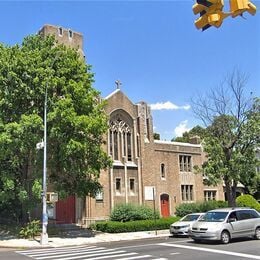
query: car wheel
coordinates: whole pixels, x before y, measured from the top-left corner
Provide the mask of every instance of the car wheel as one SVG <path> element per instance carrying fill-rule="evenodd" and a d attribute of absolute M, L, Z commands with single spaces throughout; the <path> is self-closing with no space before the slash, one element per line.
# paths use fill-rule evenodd
<path fill-rule="evenodd" d="M 199 239 L 194 239 L 193 237 L 194 242 L 199 243 L 201 243 L 201 240 Z"/>
<path fill-rule="evenodd" d="M 228 244 L 230 241 L 230 236 L 229 232 L 225 231 L 222 231 L 220 239 L 223 244 Z"/>
<path fill-rule="evenodd" d="M 260 240 L 260 227 L 257 227 L 255 231 L 255 239 Z"/>

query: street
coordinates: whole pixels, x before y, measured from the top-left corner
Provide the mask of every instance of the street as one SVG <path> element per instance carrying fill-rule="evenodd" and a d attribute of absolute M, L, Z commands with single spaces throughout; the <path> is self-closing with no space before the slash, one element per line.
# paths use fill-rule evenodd
<path fill-rule="evenodd" d="M 169 259 L 184 260 L 209 260 L 233 260 L 260 259 L 260 242 L 256 240 L 246 239 L 233 240 L 229 245 L 223 245 L 215 242 L 198 244 L 187 238 L 177 238 L 167 237 L 165 238 L 160 238 L 137 240 L 108 243 L 101 243 L 93 245 L 85 245 L 55 248 L 44 248 L 23 250 L 7 249 L 0 249 L 0 259 L 3 260 L 8 259 L 12 260 L 41 259 L 48 260 L 52 259 L 57 260 L 62 260 L 76 259 L 80 260 L 85 259 L 102 259 L 127 260 L 136 259 L 165 260 Z"/>

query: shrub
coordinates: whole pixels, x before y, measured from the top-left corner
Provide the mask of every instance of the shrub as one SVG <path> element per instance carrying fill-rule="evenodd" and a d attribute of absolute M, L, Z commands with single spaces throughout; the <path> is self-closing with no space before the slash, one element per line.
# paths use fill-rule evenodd
<path fill-rule="evenodd" d="M 253 196 L 246 194 L 248 195 L 241 195 L 238 197 L 236 199 L 237 206 L 244 207 L 248 207 L 256 209 L 258 211 L 260 211 L 260 204 Z"/>
<path fill-rule="evenodd" d="M 168 229 L 170 225 L 180 219 L 178 218 L 180 217 L 172 217 L 168 218 L 164 218 L 153 220 L 141 220 L 135 221 L 121 222 L 115 221 L 99 222 L 95 224 L 95 229 L 99 231 L 110 233 L 120 233 L 127 232 L 146 231 L 159 230 L 164 229 Z"/>
<path fill-rule="evenodd" d="M 176 207 L 176 215 L 180 217 L 182 217 L 186 215 L 191 213 L 202 212 L 206 212 L 210 210 L 218 208 L 222 208 L 227 207 L 227 202 L 223 201 L 204 201 L 206 202 L 192 203 L 183 203 Z"/>
<path fill-rule="evenodd" d="M 37 235 L 40 234 L 40 221 L 38 220 L 34 220 L 30 222 L 24 227 L 20 229 L 19 236 L 22 238 L 33 238 Z"/>
<path fill-rule="evenodd" d="M 142 205 L 124 204 L 120 204 L 115 207 L 110 216 L 110 220 L 113 221 L 125 222 L 129 221 L 150 219 L 159 218 L 159 214 L 157 211 L 154 213 L 153 209 L 150 208 Z"/>

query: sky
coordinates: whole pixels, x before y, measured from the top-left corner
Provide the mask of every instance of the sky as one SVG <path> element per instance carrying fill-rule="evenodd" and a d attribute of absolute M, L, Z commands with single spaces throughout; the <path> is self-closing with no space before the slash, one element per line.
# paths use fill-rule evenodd
<path fill-rule="evenodd" d="M 251 1 L 259 8 L 255 16 L 245 13 L 244 17 L 226 18 L 220 28 L 212 27 L 203 32 L 194 27 L 194 21 L 198 18 L 192 11 L 193 0 L 160 0 L 98 1 L 78 0 L 70 1 L 61 0 L 51 1 L 0 0 L 0 42 L 9 45 L 21 44 L 24 37 L 37 33 L 44 24 L 50 24 L 64 27 L 83 34 L 84 40 L 84 52 L 95 76 L 94 88 L 101 92 L 101 96 L 105 97 L 116 89 L 115 80 L 122 81 L 121 89 L 133 103 L 144 101 L 151 106 L 154 126 L 154 132 L 159 133 L 162 140 L 170 140 L 197 125 L 203 125 L 192 112 L 191 99 L 199 93 L 205 94 L 211 89 L 219 86 L 225 77 L 236 69 L 245 74 L 249 77 L 246 87 L 247 92 L 259 97 L 260 91 L 260 0 Z M 225 1 L 224 11 L 229 11 L 229 2 Z"/>

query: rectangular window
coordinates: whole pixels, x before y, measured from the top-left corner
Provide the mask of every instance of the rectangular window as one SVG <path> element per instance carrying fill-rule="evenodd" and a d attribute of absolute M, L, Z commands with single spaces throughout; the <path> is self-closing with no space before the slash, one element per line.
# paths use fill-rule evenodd
<path fill-rule="evenodd" d="M 114 141 L 113 139 L 114 143 L 114 160 L 118 160 L 119 159 L 118 154 L 118 134 L 115 130 L 114 135 Z"/>
<path fill-rule="evenodd" d="M 207 201 L 216 200 L 216 191 L 212 191 L 208 190 L 206 191 L 204 191 L 204 200 Z"/>
<path fill-rule="evenodd" d="M 180 171 L 183 172 L 191 172 L 192 170 L 191 160 L 191 156 L 181 155 L 179 157 L 179 163 Z"/>
<path fill-rule="evenodd" d="M 132 194 L 135 193 L 135 179 L 134 178 L 130 178 L 129 183 L 130 194 L 131 192 Z"/>
<path fill-rule="evenodd" d="M 109 153 L 112 157 L 113 159 L 113 133 L 110 129 L 109 134 Z"/>
<path fill-rule="evenodd" d="M 181 185 L 181 193 L 182 201 L 193 201 L 194 198 L 193 193 L 193 185 Z"/>
<path fill-rule="evenodd" d="M 131 144 L 132 146 L 131 141 L 131 133 L 127 133 L 127 149 L 128 161 L 132 161 L 132 149 Z"/>
<path fill-rule="evenodd" d="M 103 191 L 98 191 L 100 192 L 96 193 L 95 200 L 96 198 L 96 202 L 103 202 Z"/>
<path fill-rule="evenodd" d="M 69 30 L 68 33 L 68 37 L 71 38 L 73 37 L 73 33 L 72 30 Z"/>
<path fill-rule="evenodd" d="M 63 34 L 63 28 L 61 27 L 58 28 L 59 36 L 62 36 Z"/>
<path fill-rule="evenodd" d="M 166 178 L 165 171 L 165 165 L 163 162 L 161 165 L 161 178 L 164 179 Z"/>
<path fill-rule="evenodd" d="M 121 178 L 116 178 L 115 187 L 116 193 L 121 193 Z"/>

